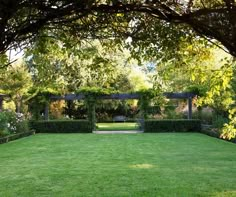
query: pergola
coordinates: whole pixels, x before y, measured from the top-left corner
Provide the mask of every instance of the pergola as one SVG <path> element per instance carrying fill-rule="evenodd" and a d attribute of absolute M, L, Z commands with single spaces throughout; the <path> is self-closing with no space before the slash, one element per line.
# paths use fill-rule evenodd
<path fill-rule="evenodd" d="M 175 93 L 171 93 L 168 92 L 164 93 L 164 96 L 169 99 L 186 99 L 188 103 L 188 119 L 192 119 L 192 100 L 196 95 L 196 94 L 189 92 Z M 98 98 L 103 100 L 108 99 L 124 100 L 133 99 L 140 99 L 140 94 L 138 93 L 118 93 L 114 94 L 106 95 L 102 95 Z M 83 94 L 67 94 L 62 96 L 52 95 L 50 98 L 50 100 L 81 100 L 85 99 L 85 95 Z M 45 106 L 45 120 L 48 120 L 49 118 L 49 105 Z"/>

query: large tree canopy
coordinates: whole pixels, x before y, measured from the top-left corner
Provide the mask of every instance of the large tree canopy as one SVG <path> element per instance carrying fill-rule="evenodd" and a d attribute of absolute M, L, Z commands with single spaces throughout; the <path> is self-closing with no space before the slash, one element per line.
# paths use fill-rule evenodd
<path fill-rule="evenodd" d="M 80 38 L 87 37 L 93 38 L 99 36 L 118 36 L 135 37 L 135 33 L 143 32 L 150 23 L 159 23 L 164 25 L 169 23 L 180 24 L 185 24 L 192 28 L 197 33 L 202 36 L 219 41 L 229 52 L 232 56 L 236 57 L 236 4 L 235 0 L 63 0 L 0 0 L 0 52 L 2 53 L 13 47 L 18 47 L 29 42 L 37 35 L 40 30 L 46 28 L 52 31 L 56 29 L 61 29 L 65 31 L 76 33 Z M 100 29 L 106 30 L 99 34 Z M 147 30 L 145 34 L 150 34 Z"/>

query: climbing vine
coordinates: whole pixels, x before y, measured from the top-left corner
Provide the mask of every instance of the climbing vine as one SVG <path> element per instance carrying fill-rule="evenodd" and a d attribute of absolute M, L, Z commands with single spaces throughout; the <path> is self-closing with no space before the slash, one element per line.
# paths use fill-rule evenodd
<path fill-rule="evenodd" d="M 50 100 L 51 95 L 58 95 L 58 92 L 55 91 L 49 88 L 46 89 L 33 89 L 29 92 L 33 95 L 26 101 L 30 104 L 29 105 L 30 110 L 32 113 L 33 119 L 38 120 L 42 118 L 41 116 L 41 112 L 44 111 L 44 115 L 47 119 L 49 115 L 48 112 L 49 108 Z"/>
<path fill-rule="evenodd" d="M 137 92 L 140 96 L 139 103 L 138 101 L 139 108 L 141 112 L 141 115 L 143 119 L 147 119 L 148 117 L 148 109 L 150 105 L 152 100 L 155 98 L 158 100 L 162 100 L 163 96 L 162 93 L 153 89 L 144 89 L 146 90 L 142 90 L 138 92 Z"/>
<path fill-rule="evenodd" d="M 88 112 L 88 120 L 89 120 L 93 130 L 97 129 L 96 128 L 96 111 L 95 113 L 98 98 L 104 95 L 108 95 L 114 93 L 118 93 L 113 90 L 109 89 L 105 89 L 94 87 L 84 87 L 86 88 L 82 88 L 75 92 L 78 94 L 83 94 L 84 96 L 85 104 L 87 108 Z"/>

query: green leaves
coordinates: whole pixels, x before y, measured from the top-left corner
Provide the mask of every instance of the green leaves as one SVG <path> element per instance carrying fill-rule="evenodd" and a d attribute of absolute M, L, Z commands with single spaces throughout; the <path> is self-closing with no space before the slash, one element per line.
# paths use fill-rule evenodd
<path fill-rule="evenodd" d="M 8 59 L 6 54 L 5 53 L 3 54 L 0 53 L 0 68 L 4 68 L 7 63 Z"/>
<path fill-rule="evenodd" d="M 103 95 L 108 95 L 116 93 L 118 93 L 118 92 L 112 89 L 107 89 L 96 87 L 84 87 L 79 89 L 75 92 L 78 94 L 82 93 L 83 94 L 86 96 L 90 97 L 94 97 L 94 99 L 98 99 L 96 98 Z"/>
<path fill-rule="evenodd" d="M 17 110 L 19 112 L 21 111 L 20 107 L 20 103 L 24 103 L 27 99 L 29 95 L 28 93 L 29 89 L 33 86 L 32 82 L 30 74 L 29 74 L 27 69 L 24 64 L 20 64 L 18 65 L 13 65 L 9 67 L 2 72 L 0 74 L 0 90 L 7 94 L 12 98 L 15 103 L 16 106 L 19 107 Z"/>

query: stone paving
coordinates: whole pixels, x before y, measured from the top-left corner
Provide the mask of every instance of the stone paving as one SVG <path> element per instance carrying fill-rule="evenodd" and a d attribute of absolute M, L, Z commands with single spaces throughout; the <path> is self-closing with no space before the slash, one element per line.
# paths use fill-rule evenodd
<path fill-rule="evenodd" d="M 122 130 L 118 131 L 93 131 L 93 133 L 98 134 L 132 134 L 143 133 L 143 131 L 137 130 Z"/>

